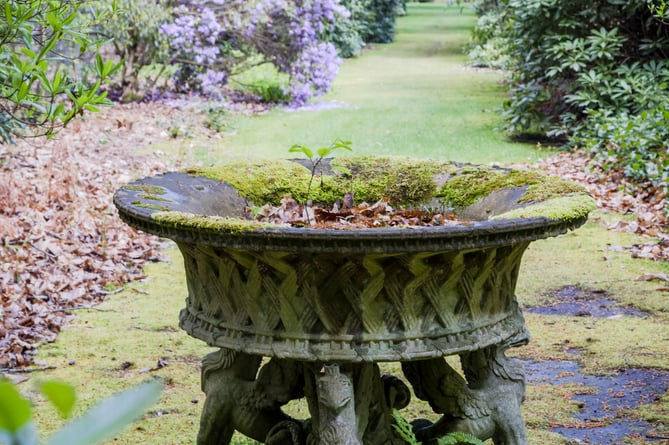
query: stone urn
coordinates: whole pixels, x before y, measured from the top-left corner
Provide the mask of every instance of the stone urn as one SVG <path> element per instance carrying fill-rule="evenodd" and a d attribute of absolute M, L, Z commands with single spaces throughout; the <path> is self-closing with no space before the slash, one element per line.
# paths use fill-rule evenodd
<path fill-rule="evenodd" d="M 428 444 L 456 431 L 501 444 L 527 443 L 520 407 L 526 390 L 521 362 L 505 357 L 506 349 L 528 343 L 529 338 L 514 292 L 523 253 L 531 241 L 559 235 L 584 223 L 595 202 L 579 185 L 530 171 L 402 158 L 340 158 L 325 161 L 319 169 L 300 161 L 236 161 L 210 168 L 197 168 L 140 179 L 118 190 L 114 198 L 122 219 L 135 228 L 174 240 L 184 256 L 188 290 L 185 307 L 180 314 L 180 326 L 189 334 L 219 349 L 202 360 L 202 387 L 206 395 L 197 444 L 226 444 L 236 430 L 260 442 L 274 444 L 405 444 L 395 428 L 397 414 L 408 405 L 412 388 L 416 397 L 429 403 L 439 420 L 409 419 L 418 441 Z M 264 204 L 277 204 L 288 195 L 297 202 L 330 203 L 346 197 L 355 204 L 382 200 L 392 206 L 430 215 L 456 214 L 457 220 L 439 220 L 425 226 L 402 225 L 345 229 L 315 228 L 308 223 L 298 227 L 250 219 Z M 288 401 L 305 398 L 312 418 L 296 420 L 281 409 Z M 379 363 L 401 362 L 402 376 L 381 375 Z M 462 374 L 445 362 L 448 355 L 459 355 Z"/>

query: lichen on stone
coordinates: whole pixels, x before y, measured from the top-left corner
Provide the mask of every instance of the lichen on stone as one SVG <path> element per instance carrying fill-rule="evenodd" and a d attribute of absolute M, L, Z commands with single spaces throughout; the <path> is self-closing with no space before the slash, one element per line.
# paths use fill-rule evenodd
<path fill-rule="evenodd" d="M 161 196 L 153 194 L 143 193 L 139 193 L 137 196 L 140 198 L 147 200 L 159 201 L 166 202 L 173 202 L 173 200 L 168 198 L 165 198 Z"/>
<path fill-rule="evenodd" d="M 132 202 L 132 205 L 139 208 L 143 208 L 147 209 L 161 212 L 164 211 L 169 211 L 169 208 L 165 206 L 154 204 L 148 203 L 141 201 L 137 200 Z"/>

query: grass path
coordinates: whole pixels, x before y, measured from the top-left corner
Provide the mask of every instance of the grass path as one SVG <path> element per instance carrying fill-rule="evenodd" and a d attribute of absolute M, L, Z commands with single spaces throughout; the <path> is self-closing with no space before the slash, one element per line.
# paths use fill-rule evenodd
<path fill-rule="evenodd" d="M 220 156 L 240 156 L 287 157 L 287 148 L 296 143 L 309 146 L 323 146 L 338 138 L 352 141 L 355 154 L 406 155 L 482 163 L 532 161 L 543 155 L 532 146 L 506 141 L 502 133 L 493 131 L 500 118 L 493 110 L 504 100 L 498 72 L 467 67 L 462 49 L 476 20 L 473 12 L 443 3 L 410 4 L 408 15 L 399 19 L 396 42 L 389 45 L 375 45 L 358 58 L 345 61 L 330 93 L 316 102 L 315 108 L 302 111 L 274 110 L 264 115 L 237 119 L 220 145 L 200 148 L 208 155 L 202 160 L 213 161 Z"/>

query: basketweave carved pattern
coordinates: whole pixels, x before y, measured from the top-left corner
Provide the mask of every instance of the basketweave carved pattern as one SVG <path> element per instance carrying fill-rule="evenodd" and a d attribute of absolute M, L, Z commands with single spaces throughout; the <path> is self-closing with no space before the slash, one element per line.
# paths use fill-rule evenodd
<path fill-rule="evenodd" d="M 181 317 L 182 328 L 213 345 L 266 355 L 303 359 L 390 360 L 423 358 L 481 348 L 515 334 L 522 329 L 522 321 L 513 292 L 521 257 L 528 243 L 472 250 L 399 254 L 314 254 L 279 252 L 256 252 L 217 247 L 179 243 L 185 262 L 189 296 Z"/>

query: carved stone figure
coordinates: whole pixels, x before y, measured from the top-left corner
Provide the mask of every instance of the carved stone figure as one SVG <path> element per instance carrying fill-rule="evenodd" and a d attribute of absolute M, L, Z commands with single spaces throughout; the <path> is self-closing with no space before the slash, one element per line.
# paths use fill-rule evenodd
<path fill-rule="evenodd" d="M 404 373 L 411 384 L 417 397 L 430 403 L 433 410 L 444 415 L 435 424 L 421 418 L 412 423 L 418 440 L 424 443 L 436 443 L 436 439 L 450 432 L 459 431 L 471 434 L 482 440 L 492 439 L 495 445 L 525 445 L 527 441 L 524 422 L 520 413 L 520 407 L 525 395 L 524 371 L 521 363 L 517 360 L 507 358 L 504 353 L 508 348 L 528 343 L 528 336 L 524 331 L 503 343 L 460 355 L 460 359 L 466 380 L 442 358 L 402 363 Z"/>
<path fill-rule="evenodd" d="M 343 445 L 363 445 L 357 434 L 357 426 L 353 384 L 349 375 L 340 372 L 339 365 L 335 364 L 323 366 L 323 373 L 317 377 L 317 389 L 319 408 L 319 444 L 324 445 L 336 444 Z"/>
<path fill-rule="evenodd" d="M 283 445 L 302 445 L 301 423 L 282 412 L 281 407 L 291 400 L 303 397 L 302 384 L 302 365 L 297 362 L 289 360 L 272 359 L 258 371 L 261 361 L 261 357 L 233 351 L 228 349 L 221 349 L 206 356 L 203 361 L 202 374 L 202 389 L 206 395 L 197 442 L 200 445 L 228 444 L 235 430 L 260 442 L 265 442 L 269 436 L 274 442 Z"/>

